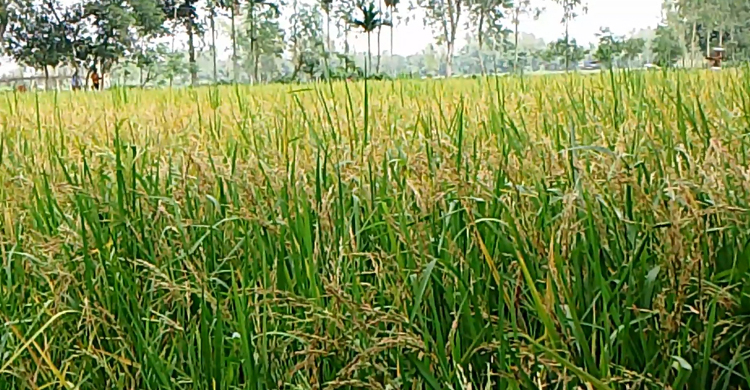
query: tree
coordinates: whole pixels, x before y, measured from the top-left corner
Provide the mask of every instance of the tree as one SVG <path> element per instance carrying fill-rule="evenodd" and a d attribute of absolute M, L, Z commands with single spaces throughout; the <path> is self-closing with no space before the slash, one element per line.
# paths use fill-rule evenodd
<path fill-rule="evenodd" d="M 283 53 L 283 32 L 278 21 L 280 14 L 279 9 L 276 5 L 269 3 L 264 3 L 254 2 L 259 6 L 265 6 L 257 11 L 250 10 L 244 33 L 240 35 L 243 41 L 249 44 L 243 47 L 249 53 L 247 64 L 250 64 L 253 70 L 252 76 L 254 82 L 260 82 L 259 70 L 260 72 L 261 57 L 265 55 L 276 58 Z"/>
<path fill-rule="evenodd" d="M 218 81 L 217 54 L 216 37 L 216 24 L 217 8 L 218 6 L 216 2 L 212 0 L 208 0 L 207 4 L 208 8 L 208 12 L 209 24 L 211 32 L 211 44 L 212 64 L 212 68 L 213 82 L 215 85 Z"/>
<path fill-rule="evenodd" d="M 326 53 L 329 57 L 333 51 L 332 44 L 331 29 L 330 31 L 331 23 L 331 18 L 333 10 L 333 0 L 319 0 L 321 9 L 322 9 L 326 16 Z"/>
<path fill-rule="evenodd" d="M 321 62 L 313 59 L 318 58 L 324 49 L 325 44 L 321 35 L 322 20 L 321 15 L 317 8 L 307 3 L 300 3 L 296 0 L 292 4 L 292 13 L 289 20 L 290 24 L 288 31 L 289 51 L 292 56 L 292 62 L 294 66 L 293 72 L 290 78 L 295 79 L 304 66 L 306 69 Z M 313 72 L 305 72 L 310 75 Z"/>
<path fill-rule="evenodd" d="M 469 24 L 467 27 L 471 30 L 473 25 L 477 37 L 479 62 L 482 74 L 486 74 L 482 55 L 482 51 L 485 42 L 485 38 L 488 37 L 493 41 L 493 49 L 497 49 L 497 42 L 505 41 L 508 31 L 503 24 L 506 11 L 513 5 L 507 0 L 470 0 L 469 7 Z"/>
<path fill-rule="evenodd" d="M 597 33 L 598 41 L 598 46 L 593 55 L 595 59 L 599 61 L 603 65 L 608 68 L 611 68 L 616 59 L 620 56 L 624 49 L 624 39 L 613 34 L 609 28 L 601 28 L 599 33 Z"/>
<path fill-rule="evenodd" d="M 694 61 L 696 56 L 696 42 L 698 26 L 702 17 L 701 12 L 702 7 L 705 2 L 704 0 L 683 0 L 680 2 L 676 3 L 676 13 L 678 18 L 681 19 L 682 24 L 689 23 L 692 25 L 690 39 L 689 37 L 690 47 L 690 58 L 691 66 L 694 65 Z M 681 26 L 681 30 L 685 30 L 685 26 Z"/>
<path fill-rule="evenodd" d="M 390 55 L 393 56 L 394 54 L 394 45 L 395 25 L 396 21 L 395 20 L 395 16 L 400 0 L 385 0 L 385 5 L 389 12 L 388 17 L 390 24 Z"/>
<path fill-rule="evenodd" d="M 344 53 L 349 54 L 350 50 L 349 39 L 349 35 L 353 27 L 351 23 L 353 17 L 357 8 L 357 0 L 340 0 L 335 3 L 337 5 L 333 8 L 336 21 L 337 27 L 340 32 L 343 30 L 344 42 Z"/>
<path fill-rule="evenodd" d="M 632 66 L 632 61 L 639 57 L 644 51 L 646 46 L 646 42 L 643 38 L 631 37 L 623 42 L 622 48 L 623 52 L 622 55 L 622 59 L 626 61 L 627 66 Z"/>
<path fill-rule="evenodd" d="M 376 69 L 375 73 L 378 74 L 380 73 L 380 69 L 382 56 L 381 43 L 382 28 L 385 23 L 380 23 L 377 27 L 377 58 Z M 382 14 L 383 4 L 383 0 L 378 0 L 378 11 Z"/>
<path fill-rule="evenodd" d="M 103 74 L 108 73 L 117 63 L 131 54 L 142 49 L 145 44 L 138 44 L 167 31 L 163 28 L 164 14 L 160 5 L 150 0 L 86 0 L 85 2 L 76 4 L 69 8 L 71 15 L 75 15 L 69 23 L 73 44 L 70 61 L 77 68 L 82 66 L 88 69 L 90 73 L 96 67 Z"/>
<path fill-rule="evenodd" d="M 651 43 L 651 49 L 655 56 L 654 63 L 657 65 L 664 67 L 669 67 L 674 66 L 680 56 L 683 52 L 683 48 L 675 31 L 668 26 L 661 25 L 657 27 L 655 37 Z"/>
<path fill-rule="evenodd" d="M 254 60 L 253 82 L 258 82 L 259 59 L 258 44 L 259 40 L 258 31 L 258 24 L 266 20 L 277 19 L 280 15 L 280 11 L 278 5 L 264 0 L 249 0 L 248 21 L 250 28 L 250 47 L 252 56 Z M 259 9 L 260 13 L 256 13 L 256 9 Z"/>
<path fill-rule="evenodd" d="M 239 0 L 216 0 L 216 6 L 220 9 L 228 9 L 230 14 L 230 36 L 232 44 L 232 51 L 231 60 L 232 66 L 233 82 L 237 83 L 239 75 L 238 58 L 238 50 L 236 22 L 236 18 L 241 5 Z"/>
<path fill-rule="evenodd" d="M 7 0 L 1 0 L 0 3 L 0 41 L 4 36 L 4 34 L 8 24 L 8 5 L 6 1 Z"/>
<path fill-rule="evenodd" d="M 376 9 L 374 2 L 371 0 L 366 3 L 362 2 L 357 6 L 361 14 L 361 18 L 354 18 L 351 22 L 353 26 L 362 30 L 367 34 L 368 48 L 368 62 L 365 67 L 365 71 L 368 76 L 371 71 L 372 64 L 371 41 L 371 33 L 377 29 L 384 25 L 388 25 L 389 23 L 381 18 L 381 13 L 379 9 Z"/>
<path fill-rule="evenodd" d="M 159 73 L 159 66 L 167 61 L 167 52 L 166 45 L 162 44 L 154 47 L 146 46 L 141 48 L 138 52 L 134 54 L 132 61 L 139 71 L 139 85 L 143 87 L 153 80 Z"/>
<path fill-rule="evenodd" d="M 12 7 L 4 8 L 7 20 L 4 41 L 4 51 L 19 63 L 43 71 L 45 75 L 45 88 L 49 88 L 49 68 L 55 68 L 65 62 L 69 57 L 73 47 L 71 26 L 76 20 L 76 15 L 68 8 L 51 0 L 41 2 L 30 0 L 14 3 Z"/>
<path fill-rule="evenodd" d="M 569 40 L 569 41 L 564 37 L 556 41 L 549 44 L 542 57 L 547 61 L 554 62 L 560 59 L 563 59 L 564 66 L 566 71 L 570 69 L 571 64 L 575 64 L 584 59 L 587 52 L 583 47 L 578 45 L 575 39 Z"/>
<path fill-rule="evenodd" d="M 175 79 L 187 74 L 191 74 L 191 84 L 193 83 L 192 78 L 192 70 L 190 64 L 185 63 L 184 53 L 174 52 L 165 52 L 165 60 L 162 73 L 164 77 L 168 80 L 168 84 L 170 88 L 172 87 Z"/>
<path fill-rule="evenodd" d="M 204 32 L 198 18 L 197 9 L 198 0 L 164 0 L 163 7 L 164 13 L 168 20 L 171 20 L 175 28 L 179 25 L 185 28 L 188 38 L 188 58 L 191 77 L 191 86 L 197 86 L 198 70 L 196 62 L 196 51 L 195 38 Z"/>
<path fill-rule="evenodd" d="M 438 74 L 439 68 L 439 61 L 437 56 L 437 52 L 432 44 L 428 44 L 424 50 L 422 56 L 422 60 L 420 66 L 428 76 L 434 76 Z"/>
<path fill-rule="evenodd" d="M 457 34 L 461 19 L 467 0 L 417 0 L 418 5 L 424 9 L 426 14 L 424 21 L 425 25 L 431 27 L 436 34 L 436 39 L 439 44 L 445 44 L 447 53 L 445 61 L 446 75 L 449 78 L 452 74 L 452 66 Z"/>
<path fill-rule="evenodd" d="M 565 66 L 566 72 L 570 67 L 570 63 L 574 60 L 572 57 L 574 53 L 571 51 L 575 49 L 575 45 L 571 45 L 569 29 L 570 23 L 578 17 L 577 9 L 582 5 L 582 0 L 554 0 L 563 7 L 563 16 L 561 22 L 565 27 L 565 31 L 564 40 L 566 49 L 564 58 L 565 60 Z M 588 12 L 585 4 L 583 7 L 583 13 Z"/>
<path fill-rule="evenodd" d="M 129 29 L 134 23 L 133 13 L 126 9 L 123 3 L 116 0 L 92 1 L 83 4 L 83 18 L 89 21 L 78 35 L 81 39 L 77 40 L 77 58 L 88 67 L 93 67 L 99 65 L 102 74 L 107 73 L 119 60 L 125 56 L 128 50 L 136 42 Z"/>
<path fill-rule="evenodd" d="M 540 16 L 544 9 L 537 7 L 535 8 L 531 6 L 531 0 L 515 0 L 513 8 L 514 39 L 514 57 L 513 68 L 516 72 L 519 59 L 519 29 L 521 16 L 526 15 L 532 15 L 536 19 Z"/>

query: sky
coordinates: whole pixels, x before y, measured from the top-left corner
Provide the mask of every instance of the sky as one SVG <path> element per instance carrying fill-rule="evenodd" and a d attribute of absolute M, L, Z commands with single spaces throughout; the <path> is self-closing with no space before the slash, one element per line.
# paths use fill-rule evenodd
<path fill-rule="evenodd" d="M 656 27 L 662 19 L 662 0 L 583 0 L 588 6 L 588 13 L 578 17 L 571 25 L 570 29 L 571 37 L 576 39 L 577 43 L 586 46 L 597 41 L 596 33 L 603 27 L 609 27 L 615 35 L 626 35 L 637 30 Z M 545 12 L 536 20 L 530 17 L 521 18 L 519 30 L 526 33 L 531 33 L 547 42 L 556 40 L 564 35 L 564 26 L 561 22 L 562 16 L 562 8 L 550 0 L 533 2 L 532 6 L 545 6 Z M 433 42 L 433 32 L 428 28 L 424 28 L 421 18 L 404 26 L 397 26 L 394 38 L 394 54 L 409 55 L 422 51 L 429 43 Z M 356 40 L 358 50 L 365 51 L 367 46 L 367 38 L 360 33 Z M 382 38 L 384 45 L 384 50 L 390 50 L 390 32 L 384 32 Z M 463 31 L 457 35 L 463 38 L 467 33 Z"/>
<path fill-rule="evenodd" d="M 587 45 L 596 41 L 596 34 L 601 27 L 609 27 L 614 34 L 623 35 L 645 28 L 654 28 L 662 19 L 662 0 L 583 0 L 588 9 L 587 13 L 579 16 L 570 26 L 571 37 L 576 39 L 579 44 Z M 561 21 L 563 8 L 549 0 L 536 0 L 532 5 L 546 7 L 544 12 L 537 21 L 530 17 L 522 17 L 519 30 L 526 33 L 532 33 L 548 42 L 560 38 L 564 33 L 564 27 Z M 410 55 L 420 52 L 429 44 L 434 42 L 432 31 L 422 24 L 423 13 L 417 12 L 408 25 L 396 25 L 394 35 L 394 53 L 400 55 Z M 224 34 L 218 37 L 217 50 L 222 58 L 228 58 L 231 45 L 229 37 Z M 351 38 L 351 43 L 356 51 L 363 52 L 367 50 L 367 40 L 365 34 L 357 34 Z M 384 29 L 381 36 L 382 50 L 390 50 L 390 29 Z M 0 74 L 10 71 L 16 65 L 6 59 L 0 59 Z M 461 46 L 465 42 L 466 30 L 458 33 L 460 40 L 457 44 Z M 63 0 L 64 4 L 75 0 Z"/>

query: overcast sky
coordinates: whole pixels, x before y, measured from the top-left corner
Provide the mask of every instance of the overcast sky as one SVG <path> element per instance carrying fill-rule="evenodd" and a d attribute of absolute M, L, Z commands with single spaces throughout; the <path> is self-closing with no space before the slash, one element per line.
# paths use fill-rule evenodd
<path fill-rule="evenodd" d="M 656 26 L 661 21 L 662 0 L 584 0 L 588 7 L 588 14 L 581 15 L 571 26 L 571 36 L 581 44 L 586 45 L 596 41 L 596 34 L 601 27 L 608 27 L 616 34 L 625 35 L 633 31 Z M 545 11 L 537 21 L 528 17 L 522 18 L 520 28 L 522 32 L 532 33 L 539 38 L 549 41 L 557 39 L 563 35 L 565 27 L 561 24 L 562 8 L 550 0 L 535 0 L 532 5 L 545 7 Z M 417 19 L 406 25 L 397 25 L 395 29 L 394 52 L 401 55 L 410 55 L 421 51 L 430 43 L 434 41 L 432 32 L 422 24 L 423 13 L 418 12 L 414 15 Z M 217 44 L 221 57 L 225 58 L 229 56 L 230 42 L 228 36 L 220 36 Z M 357 51 L 367 51 L 367 42 L 365 34 L 358 34 L 352 38 L 352 43 Z M 382 34 L 382 50 L 390 50 L 390 31 L 386 28 Z M 15 66 L 4 60 L 0 66 L 0 75 Z M 465 31 L 458 34 L 459 37 L 465 37 Z M 63 0 L 63 2 L 70 2 L 75 0 Z"/>
<path fill-rule="evenodd" d="M 587 45 L 597 40 L 595 35 L 601 27 L 609 27 L 615 34 L 626 35 L 632 31 L 650 27 L 656 27 L 661 20 L 662 0 L 584 0 L 588 5 L 588 13 L 580 16 L 570 27 L 571 37 L 576 39 L 579 44 Z M 533 6 L 543 6 L 546 10 L 537 21 L 528 17 L 522 18 L 519 28 L 522 32 L 531 33 L 548 42 L 563 37 L 565 27 L 561 24 L 562 8 L 550 0 L 542 1 L 532 1 Z M 425 46 L 433 41 L 433 33 L 424 27 L 421 19 L 412 22 L 405 26 L 396 26 L 394 45 L 394 53 L 402 55 L 409 55 L 423 50 Z M 390 49 L 390 32 L 383 32 L 384 51 Z M 366 37 L 361 36 L 356 40 L 358 50 L 366 50 Z M 463 37 L 467 34 L 463 32 L 457 35 Z"/>

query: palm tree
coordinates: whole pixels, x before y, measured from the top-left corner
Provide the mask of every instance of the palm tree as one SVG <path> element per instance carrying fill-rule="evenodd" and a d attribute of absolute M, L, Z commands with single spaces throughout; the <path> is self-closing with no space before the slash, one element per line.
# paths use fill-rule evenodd
<path fill-rule="evenodd" d="M 381 40 L 382 24 L 377 27 L 377 57 L 376 74 L 380 74 L 381 59 L 382 55 L 381 44 Z M 383 8 L 383 0 L 379 0 L 378 3 L 378 10 L 382 10 Z"/>
<path fill-rule="evenodd" d="M 320 0 L 320 4 L 322 9 L 326 15 L 326 49 L 329 55 L 332 51 L 332 41 L 330 33 L 331 15 L 332 10 L 333 12 L 333 0 Z"/>
<path fill-rule="evenodd" d="M 371 33 L 382 26 L 391 26 L 391 23 L 381 18 L 381 12 L 376 7 L 373 0 L 370 0 L 368 3 L 360 2 L 357 7 L 362 15 L 362 19 L 352 19 L 351 24 L 356 27 L 360 28 L 367 34 L 368 46 L 368 56 L 365 68 L 366 77 L 370 74 L 368 73 L 372 63 L 371 52 Z"/>
<path fill-rule="evenodd" d="M 385 4 L 387 9 L 389 9 L 389 20 L 391 24 L 390 27 L 391 32 L 390 41 L 390 54 L 392 58 L 394 49 L 394 27 L 395 21 L 394 17 L 397 7 L 401 0 L 385 0 Z"/>

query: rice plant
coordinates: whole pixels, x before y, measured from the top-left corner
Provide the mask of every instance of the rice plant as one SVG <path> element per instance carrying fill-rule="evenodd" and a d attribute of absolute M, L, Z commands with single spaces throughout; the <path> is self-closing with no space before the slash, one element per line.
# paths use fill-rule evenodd
<path fill-rule="evenodd" d="M 750 285 L 750 170 L 748 166 L 750 85 L 747 70 L 721 72 L 633 72 L 466 80 L 341 83 L 301 86 L 228 87 L 156 91 L 115 90 L 99 93 L 5 94 L 0 106 L 0 389 L 601 389 L 737 389 L 749 387 Z"/>

